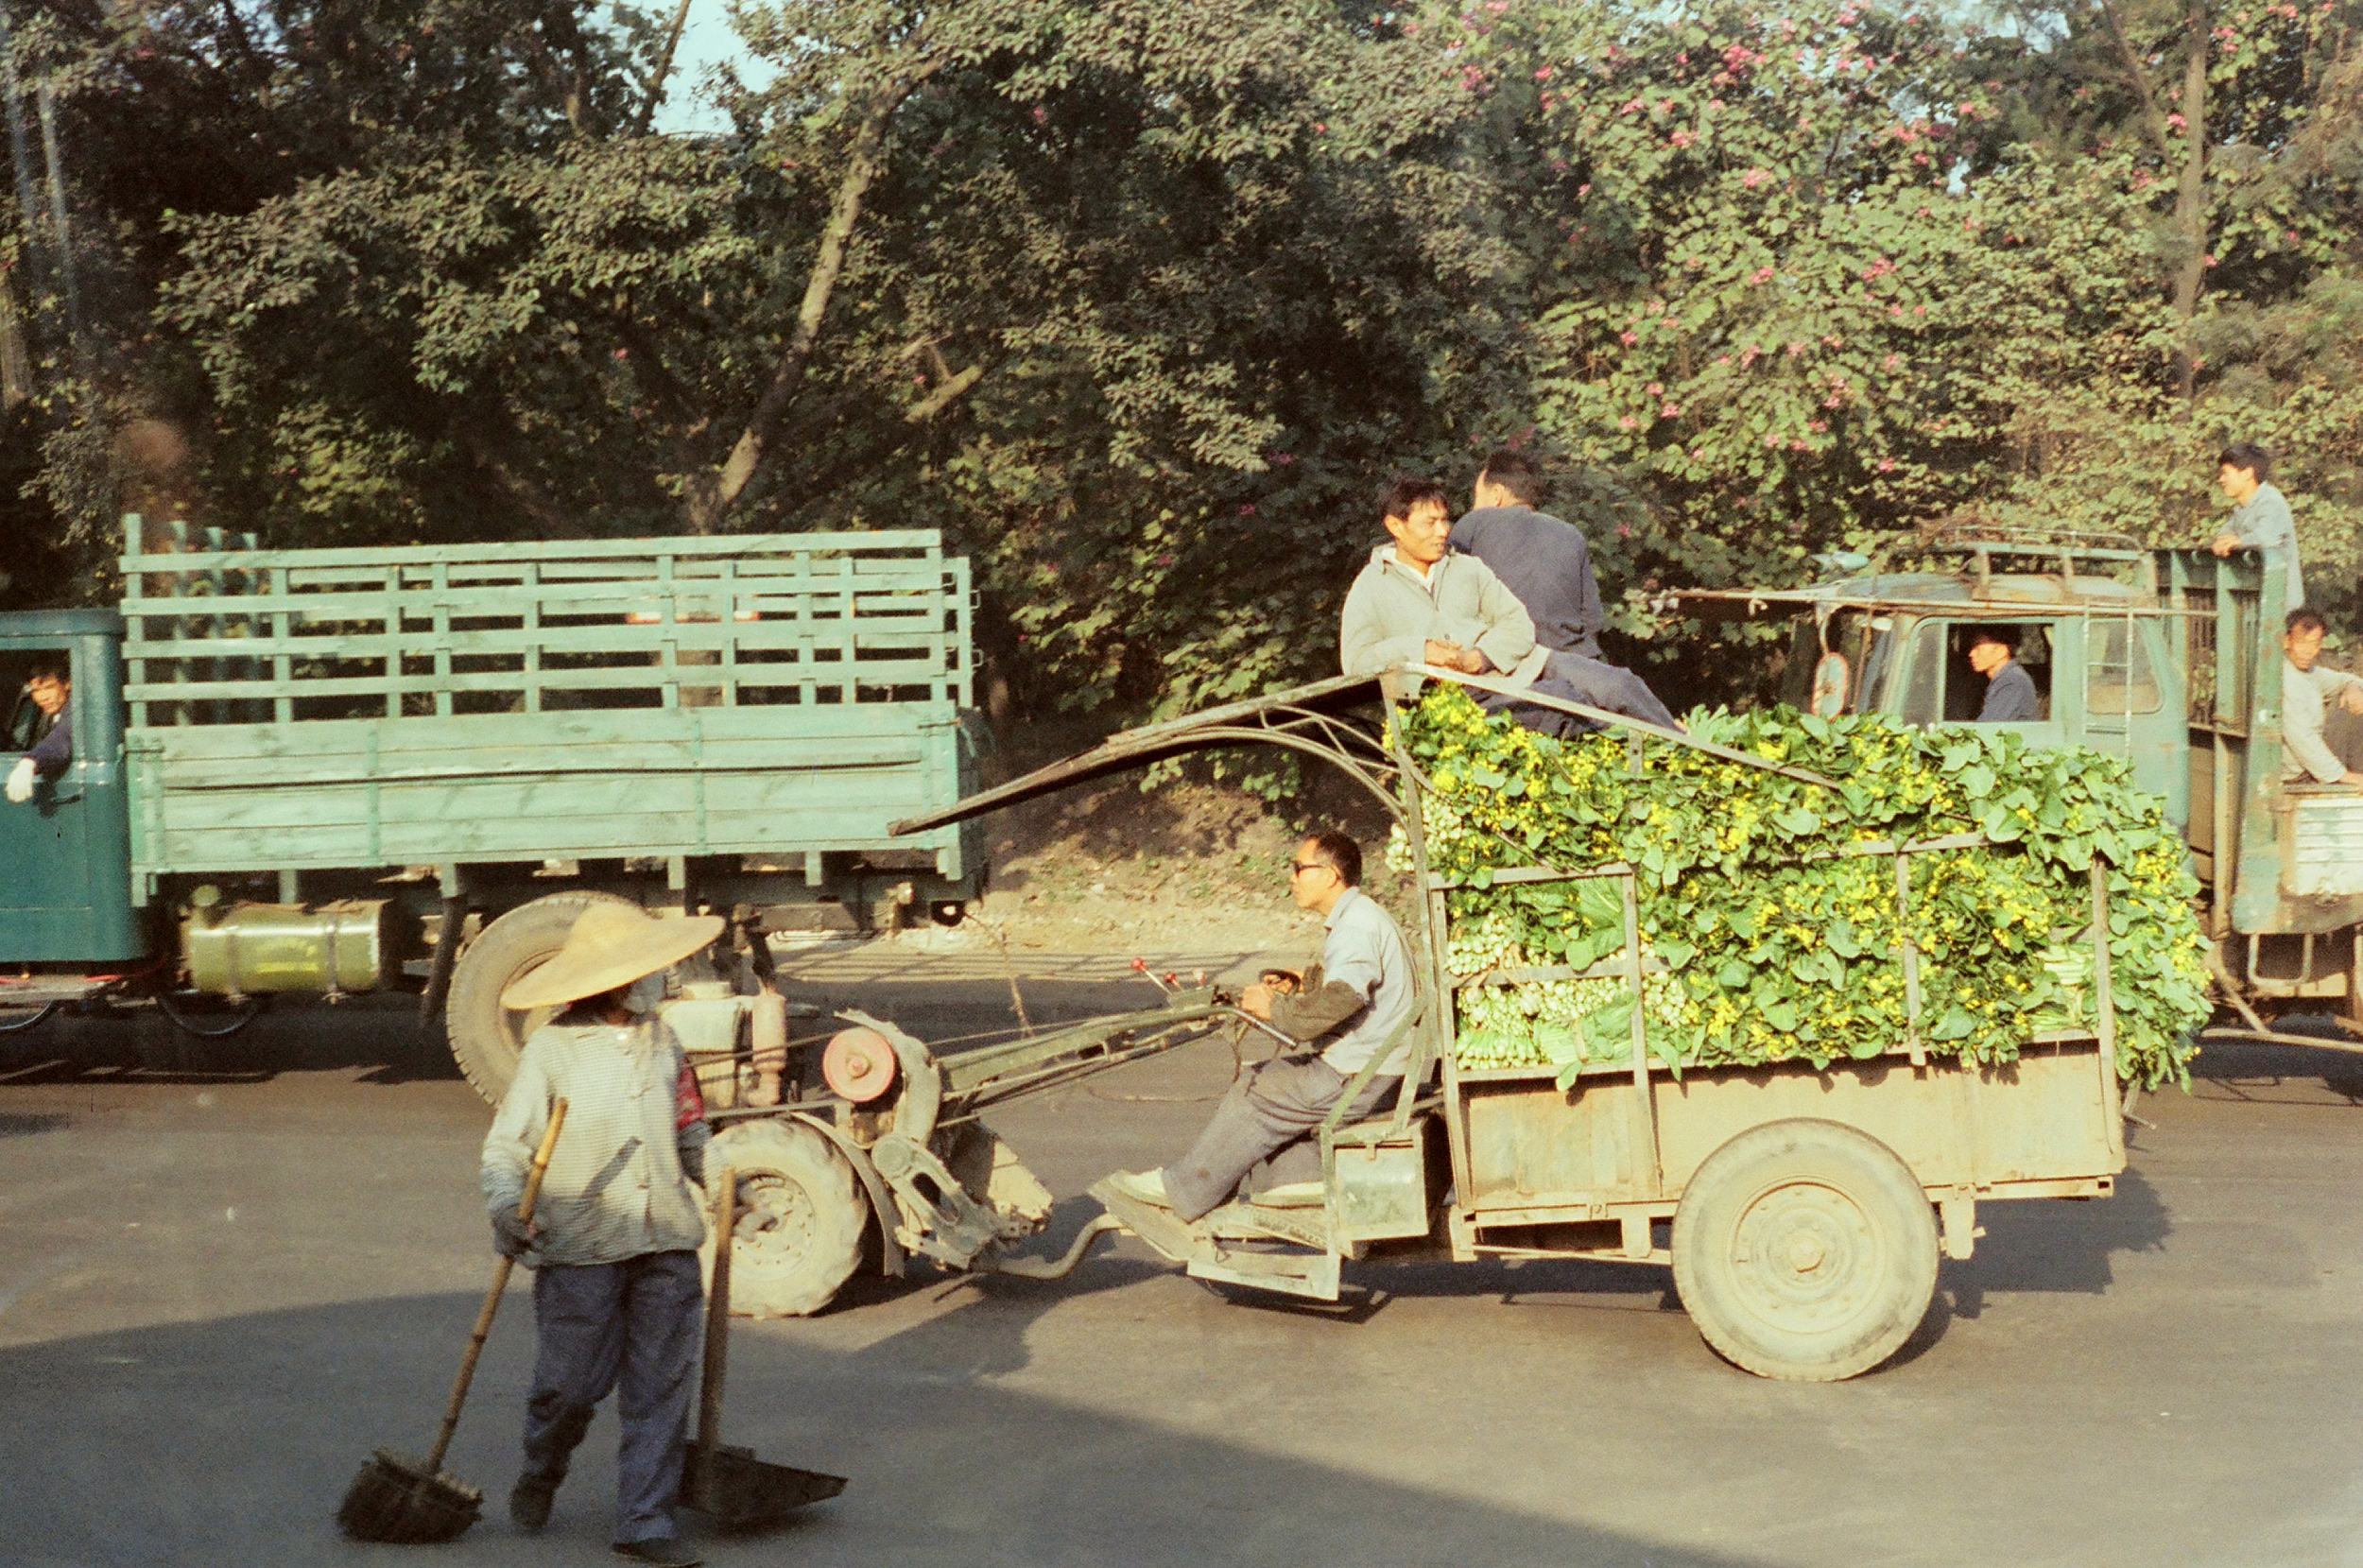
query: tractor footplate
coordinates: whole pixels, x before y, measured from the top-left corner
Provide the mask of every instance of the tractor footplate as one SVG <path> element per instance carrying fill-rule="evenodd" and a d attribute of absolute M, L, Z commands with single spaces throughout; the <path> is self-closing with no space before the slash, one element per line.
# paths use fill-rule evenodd
<path fill-rule="evenodd" d="M 1318 1229 L 1320 1217 L 1308 1214 L 1301 1216 L 1234 1203 L 1196 1223 L 1186 1222 L 1165 1209 L 1128 1197 L 1101 1182 L 1089 1191 L 1126 1229 L 1169 1260 L 1183 1266 L 1190 1276 L 1329 1301 L 1339 1299 L 1339 1258 L 1317 1233 L 1290 1233 L 1307 1222 Z M 1225 1240 L 1286 1243 L 1291 1249 L 1269 1251 L 1218 1244 Z"/>

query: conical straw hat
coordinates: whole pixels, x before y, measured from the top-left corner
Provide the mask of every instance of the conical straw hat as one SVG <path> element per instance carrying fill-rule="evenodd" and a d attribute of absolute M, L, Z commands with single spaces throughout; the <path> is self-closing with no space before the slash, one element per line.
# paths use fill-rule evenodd
<path fill-rule="evenodd" d="M 620 904 L 594 903 L 584 909 L 556 955 L 506 987 L 500 998 L 505 1008 L 520 1011 L 560 1005 L 606 992 L 667 969 L 711 944 L 723 931 L 726 922 L 716 915 L 659 919 Z"/>

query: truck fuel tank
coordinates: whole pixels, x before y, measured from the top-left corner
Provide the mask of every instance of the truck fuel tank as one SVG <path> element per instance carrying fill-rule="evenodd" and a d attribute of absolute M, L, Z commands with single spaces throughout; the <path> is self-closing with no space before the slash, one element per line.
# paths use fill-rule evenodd
<path fill-rule="evenodd" d="M 390 901 L 345 901 L 315 905 L 225 902 L 219 890 L 209 886 L 195 889 L 182 923 L 182 952 L 193 989 L 224 996 L 278 993 L 338 994 L 372 991 L 382 982 L 388 963 Z"/>

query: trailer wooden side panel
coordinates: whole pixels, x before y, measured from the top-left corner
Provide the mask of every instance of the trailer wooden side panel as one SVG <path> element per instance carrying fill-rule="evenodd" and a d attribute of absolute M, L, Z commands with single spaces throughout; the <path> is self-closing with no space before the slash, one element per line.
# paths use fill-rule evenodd
<path fill-rule="evenodd" d="M 1564 1091 L 1547 1075 L 1488 1074 L 1460 1082 L 1471 1186 L 1458 1207 L 1472 1211 L 1589 1211 L 1610 1204 L 1677 1201 L 1693 1172 L 1716 1148 L 1750 1128 L 1794 1118 L 1828 1119 L 1863 1130 L 1890 1148 L 1926 1187 L 2001 1197 L 2032 1184 L 2113 1179 L 2127 1163 L 2113 1073 L 2104 1071 L 2097 1041 L 2031 1045 L 2015 1064 L 1975 1069 L 1934 1059 L 1919 1068 L 1900 1057 L 1837 1063 L 1819 1072 L 1808 1065 L 1705 1069 L 1650 1078 L 1657 1132 L 1655 1156 L 1634 1137 L 1637 1089 L 1629 1076 L 1588 1076 Z"/>

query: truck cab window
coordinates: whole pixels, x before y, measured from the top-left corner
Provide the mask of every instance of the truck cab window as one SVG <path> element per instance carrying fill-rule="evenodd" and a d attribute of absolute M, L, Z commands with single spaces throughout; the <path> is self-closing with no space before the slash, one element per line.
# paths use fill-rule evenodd
<path fill-rule="evenodd" d="M 2133 629 L 2126 620 L 2092 620 L 2088 634 L 2086 712 L 2095 717 L 2156 713 L 2162 705 L 2162 697 L 2146 638 L 2130 634 Z"/>
<path fill-rule="evenodd" d="M 1975 670 L 1970 660 L 1970 645 L 1980 626 L 1957 624 L 1946 627 L 1942 708 L 1944 721 L 1961 723 L 1976 721 L 1985 701 L 1989 681 Z M 2012 659 L 2032 678 L 2042 704 L 2042 716 L 2051 716 L 2052 631 L 2047 624 L 2030 623 L 2005 628 L 2012 634 Z"/>
<path fill-rule="evenodd" d="M 5 728 L 0 728 L 0 754 L 24 752 L 30 750 L 49 730 L 52 721 L 39 709 L 26 687 L 35 669 L 59 667 L 67 662 L 64 650 L 47 651 L 33 650 L 0 653 L 0 712 L 6 715 Z"/>

